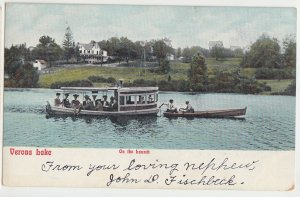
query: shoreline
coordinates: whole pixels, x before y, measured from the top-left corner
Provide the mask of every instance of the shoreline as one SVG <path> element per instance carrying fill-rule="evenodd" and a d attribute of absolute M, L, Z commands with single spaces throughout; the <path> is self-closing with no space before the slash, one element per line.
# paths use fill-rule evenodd
<path fill-rule="evenodd" d="M 192 94 L 192 95 L 197 94 L 223 94 L 240 95 L 248 95 L 271 96 L 287 96 L 296 97 L 295 95 L 277 94 L 266 94 L 265 92 L 254 94 L 239 93 L 231 92 L 205 92 L 181 91 L 173 91 L 159 90 L 159 93 L 175 93 Z M 7 87 L 3 87 L 3 92 L 5 91 L 9 91 L 34 90 L 47 90 L 62 91 L 59 89 L 54 89 L 42 87 L 38 88 L 19 88 Z"/>

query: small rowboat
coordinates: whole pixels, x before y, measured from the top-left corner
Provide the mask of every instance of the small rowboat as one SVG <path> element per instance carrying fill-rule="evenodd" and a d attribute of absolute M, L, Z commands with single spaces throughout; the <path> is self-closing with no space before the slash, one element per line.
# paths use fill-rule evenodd
<path fill-rule="evenodd" d="M 246 114 L 247 107 L 246 107 L 242 109 L 235 109 L 217 110 L 200 111 L 196 111 L 193 113 L 188 113 L 180 111 L 178 113 L 164 112 L 164 116 L 169 118 L 176 117 L 199 118 L 229 118 L 243 116 Z"/>

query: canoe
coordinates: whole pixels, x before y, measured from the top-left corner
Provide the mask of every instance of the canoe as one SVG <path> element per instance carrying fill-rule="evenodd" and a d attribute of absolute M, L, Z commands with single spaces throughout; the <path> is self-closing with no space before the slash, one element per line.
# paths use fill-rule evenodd
<path fill-rule="evenodd" d="M 247 107 L 240 109 L 233 109 L 215 110 L 200 111 L 196 111 L 193 113 L 188 113 L 180 111 L 178 113 L 164 112 L 164 116 L 169 118 L 176 117 L 199 118 L 229 118 L 243 116 L 246 114 Z"/>

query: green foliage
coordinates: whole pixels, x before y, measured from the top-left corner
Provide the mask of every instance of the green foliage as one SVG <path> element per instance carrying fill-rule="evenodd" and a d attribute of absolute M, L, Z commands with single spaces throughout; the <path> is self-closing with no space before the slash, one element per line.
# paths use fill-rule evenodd
<path fill-rule="evenodd" d="M 115 83 L 116 81 L 116 79 L 112 77 L 104 78 L 106 77 L 98 76 L 92 76 L 88 77 L 88 79 L 89 80 L 96 83 Z"/>
<path fill-rule="evenodd" d="M 39 40 L 39 44 L 34 49 L 32 52 L 35 59 L 42 59 L 47 61 L 48 63 L 49 61 L 50 66 L 52 66 L 54 62 L 60 59 L 61 59 L 62 55 L 63 55 L 63 51 L 60 47 L 55 41 L 55 40 L 48 36 L 41 36 Z"/>
<path fill-rule="evenodd" d="M 182 51 L 180 47 L 178 49 L 177 47 L 176 54 L 176 58 L 180 58 L 182 55 Z"/>
<path fill-rule="evenodd" d="M 166 74 L 170 72 L 171 67 L 170 66 L 170 62 L 168 60 L 164 59 L 165 60 L 162 60 L 161 66 L 159 68 L 160 72 L 164 74 Z"/>
<path fill-rule="evenodd" d="M 198 53 L 204 56 L 204 57 L 208 57 L 209 51 L 206 49 L 202 48 L 198 46 L 194 46 L 190 47 L 187 47 L 183 49 L 182 54 L 183 58 L 183 62 L 187 63 L 191 63 L 193 56 L 197 55 Z"/>
<path fill-rule="evenodd" d="M 213 57 L 217 60 L 224 59 L 225 57 L 225 49 L 224 47 L 214 46 L 210 51 L 210 57 Z"/>
<path fill-rule="evenodd" d="M 33 66 L 32 64 L 28 63 L 30 56 L 29 50 L 27 49 L 25 44 L 13 46 L 10 47 L 12 48 L 5 48 L 4 65 L 4 70 L 5 72 L 9 77 L 10 78 L 5 80 L 5 87 L 29 88 L 34 88 L 38 86 L 37 83 L 39 79 L 39 76 L 36 70 Z"/>
<path fill-rule="evenodd" d="M 4 55 L 4 70 L 6 74 L 10 75 L 16 71 L 20 66 L 22 61 L 28 61 L 30 58 L 30 53 L 25 44 L 20 44 L 22 45 L 13 45 L 8 49 L 9 48 L 5 48 Z"/>
<path fill-rule="evenodd" d="M 244 53 L 242 49 L 240 48 L 236 49 L 233 51 L 233 57 L 238 58 L 242 58 L 244 55 Z"/>
<path fill-rule="evenodd" d="M 92 87 L 93 85 L 93 83 L 91 81 L 87 80 L 74 80 L 76 81 L 71 81 L 61 82 L 59 81 L 51 84 L 50 87 L 52 89 L 60 89 L 62 87 Z"/>
<path fill-rule="evenodd" d="M 34 88 L 38 87 L 37 83 L 39 79 L 39 76 L 36 70 L 37 69 L 33 67 L 32 64 L 28 63 L 23 64 L 19 61 L 17 62 L 12 63 L 16 69 L 11 73 L 10 72 L 10 77 L 9 79 L 5 81 L 5 87 L 24 88 Z"/>
<path fill-rule="evenodd" d="M 207 66 L 205 62 L 205 58 L 198 53 L 198 54 L 193 57 L 190 66 L 190 72 L 189 77 L 192 84 L 196 84 L 200 83 L 201 84 L 205 84 L 207 81 Z"/>
<path fill-rule="evenodd" d="M 291 84 L 283 91 L 285 92 L 282 92 L 282 94 L 287 95 L 296 96 L 296 80 L 293 80 Z"/>
<path fill-rule="evenodd" d="M 284 50 L 283 56 L 284 62 L 286 67 L 290 67 L 295 68 L 296 66 L 296 45 L 295 36 L 290 36 L 286 38 L 285 38 L 283 42 L 283 46 Z"/>
<path fill-rule="evenodd" d="M 248 51 L 245 55 L 243 60 L 241 64 L 243 67 L 247 67 L 262 68 L 262 67 L 269 68 L 281 68 L 282 66 L 281 56 L 280 51 L 280 46 L 277 39 L 275 38 L 271 38 L 266 35 L 261 35 L 251 46 L 250 51 Z"/>
<path fill-rule="evenodd" d="M 66 29 L 63 42 L 62 44 L 64 51 L 64 56 L 67 61 L 68 63 L 71 57 L 76 55 L 76 48 L 74 43 L 73 36 L 72 32 L 69 26 Z M 76 58 L 77 60 L 77 57 Z"/>
<path fill-rule="evenodd" d="M 291 69 L 280 69 L 262 68 L 257 68 L 255 74 L 256 79 L 291 79 L 295 78 L 295 74 L 297 73 Z"/>

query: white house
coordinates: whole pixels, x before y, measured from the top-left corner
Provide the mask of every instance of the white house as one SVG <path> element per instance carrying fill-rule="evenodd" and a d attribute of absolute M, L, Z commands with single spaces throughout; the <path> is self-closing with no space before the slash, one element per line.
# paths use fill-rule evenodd
<path fill-rule="evenodd" d="M 209 44 L 209 50 L 210 50 L 214 47 L 223 47 L 223 42 L 221 41 L 209 41 L 208 46 Z"/>
<path fill-rule="evenodd" d="M 243 49 L 239 46 L 230 46 L 230 49 L 233 51 L 237 49 Z"/>
<path fill-rule="evenodd" d="M 100 48 L 99 44 L 94 41 L 91 41 L 91 42 L 87 44 L 83 43 L 78 43 L 78 44 L 80 55 L 84 60 L 86 63 L 90 63 L 94 64 L 95 63 L 99 63 L 106 62 L 108 58 L 107 53 L 107 51 L 103 50 Z"/>
<path fill-rule="evenodd" d="M 47 66 L 47 62 L 44 60 L 35 60 L 33 63 L 33 67 L 37 68 L 38 71 L 40 71 L 46 68 Z"/>
<path fill-rule="evenodd" d="M 175 55 L 170 53 L 168 53 L 167 56 L 167 60 L 175 60 Z"/>
<path fill-rule="evenodd" d="M 31 46 L 27 48 L 30 50 L 28 51 L 32 52 L 35 48 L 36 47 Z"/>

